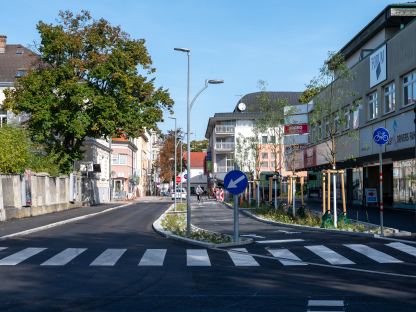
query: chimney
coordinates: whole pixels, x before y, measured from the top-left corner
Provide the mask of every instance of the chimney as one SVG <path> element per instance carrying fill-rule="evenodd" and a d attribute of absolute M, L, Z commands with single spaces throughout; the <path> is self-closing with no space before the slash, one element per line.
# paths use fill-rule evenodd
<path fill-rule="evenodd" d="M 0 35 L 0 53 L 5 53 L 6 44 L 7 40 L 7 36 L 4 35 Z"/>

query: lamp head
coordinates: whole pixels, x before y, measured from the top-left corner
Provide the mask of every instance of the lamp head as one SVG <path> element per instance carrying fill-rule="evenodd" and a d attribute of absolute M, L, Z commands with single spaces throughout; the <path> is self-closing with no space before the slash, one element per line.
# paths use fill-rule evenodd
<path fill-rule="evenodd" d="M 220 84 L 224 83 L 224 80 L 220 80 L 213 79 L 206 81 L 210 84 Z"/>
<path fill-rule="evenodd" d="M 190 49 L 186 48 L 174 48 L 175 51 L 177 51 L 189 53 L 190 51 Z"/>

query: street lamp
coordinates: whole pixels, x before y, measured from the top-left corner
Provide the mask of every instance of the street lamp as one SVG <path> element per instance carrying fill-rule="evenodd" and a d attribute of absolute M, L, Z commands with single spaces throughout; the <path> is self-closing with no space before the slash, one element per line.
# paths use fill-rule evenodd
<path fill-rule="evenodd" d="M 192 107 L 195 101 L 200 94 L 211 84 L 219 84 L 223 83 L 223 80 L 206 80 L 205 85 L 195 96 L 191 102 L 190 99 L 190 49 L 186 48 L 174 48 L 175 51 L 183 52 L 187 53 L 187 236 L 191 235 L 191 208 L 190 195 L 191 191 L 190 186 L 191 171 L 190 160 L 190 115 Z"/>
<path fill-rule="evenodd" d="M 174 144 L 174 211 L 176 211 L 177 201 L 177 189 L 176 185 L 177 167 L 177 143 L 176 145 L 177 137 L 177 123 L 176 125 L 177 118 L 175 117 L 170 116 L 169 119 L 173 119 L 175 121 L 175 125 Z"/>

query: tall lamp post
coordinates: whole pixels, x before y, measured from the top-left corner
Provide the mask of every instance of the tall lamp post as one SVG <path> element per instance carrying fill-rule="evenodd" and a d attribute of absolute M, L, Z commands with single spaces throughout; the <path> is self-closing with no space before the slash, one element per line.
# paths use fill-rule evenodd
<path fill-rule="evenodd" d="M 175 121 L 175 125 L 174 144 L 174 211 L 176 211 L 177 203 L 177 189 L 176 185 L 177 167 L 177 126 L 176 120 L 177 121 L 176 117 L 167 117 L 174 120 Z"/>
<path fill-rule="evenodd" d="M 187 53 L 187 236 L 189 236 L 191 232 L 191 204 L 190 195 L 191 191 L 190 184 L 191 173 L 190 158 L 190 115 L 192 107 L 196 100 L 199 95 L 211 84 L 219 84 L 223 83 L 223 80 L 206 80 L 205 85 L 195 96 L 191 102 L 190 99 L 190 49 L 184 48 L 174 48 L 175 51 L 183 52 Z"/>

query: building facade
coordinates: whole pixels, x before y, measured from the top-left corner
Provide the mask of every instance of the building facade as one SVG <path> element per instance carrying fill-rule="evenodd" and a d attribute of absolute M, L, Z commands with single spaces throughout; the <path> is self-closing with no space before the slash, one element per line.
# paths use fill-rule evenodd
<path fill-rule="evenodd" d="M 347 174 L 346 183 L 348 201 L 360 204 L 366 204 L 366 189 L 379 189 L 379 166 L 378 155 L 381 146 L 373 142 L 373 131 L 380 127 L 386 128 L 390 134 L 389 142 L 381 148 L 383 155 L 383 199 L 386 207 L 416 209 L 416 161 L 415 157 L 416 140 L 414 119 L 415 115 L 413 111 L 416 101 L 416 3 L 388 6 L 340 50 L 355 78 L 349 84 L 349 88 L 353 91 L 354 95 L 343 98 L 341 107 L 346 117 L 346 123 L 339 129 L 337 139 L 337 167 L 346 169 Z M 320 195 L 320 170 L 328 165 L 328 146 L 324 131 L 325 121 L 311 128 L 308 147 L 301 152 L 297 169 L 309 170 L 309 186 L 315 197 Z M 325 96 L 325 91 L 317 96 Z"/>

